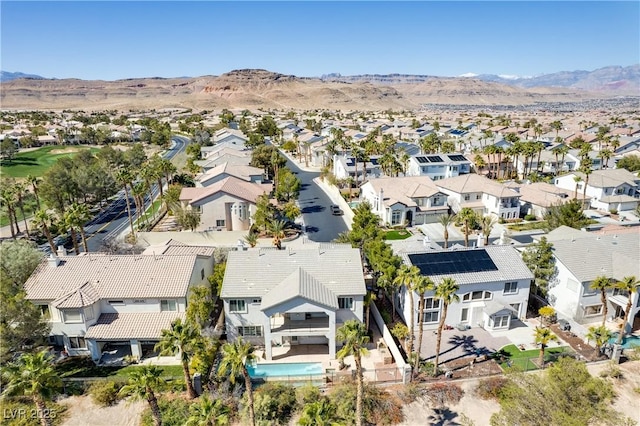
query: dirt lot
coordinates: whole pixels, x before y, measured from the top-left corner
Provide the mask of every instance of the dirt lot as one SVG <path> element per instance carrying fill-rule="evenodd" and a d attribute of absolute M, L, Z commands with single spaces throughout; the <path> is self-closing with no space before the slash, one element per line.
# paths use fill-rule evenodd
<path fill-rule="evenodd" d="M 99 426 L 138 426 L 141 413 L 146 408 L 146 403 L 142 401 L 130 403 L 121 400 L 116 406 L 102 408 L 94 404 L 89 396 L 73 396 L 60 401 L 60 403 L 68 406 L 67 417 L 62 426 L 84 426 L 88 425 Z"/>

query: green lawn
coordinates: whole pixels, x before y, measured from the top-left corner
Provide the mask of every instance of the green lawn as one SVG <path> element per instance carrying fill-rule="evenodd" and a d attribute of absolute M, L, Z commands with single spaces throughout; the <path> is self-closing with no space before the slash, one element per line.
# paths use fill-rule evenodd
<path fill-rule="evenodd" d="M 30 174 L 36 176 L 42 176 L 59 158 L 71 156 L 82 150 L 90 149 L 92 153 L 99 151 L 99 148 L 82 146 L 46 146 L 33 151 L 17 153 L 12 161 L 4 160 L 0 161 L 0 171 L 2 174 L 17 178 L 24 178 Z"/>
<path fill-rule="evenodd" d="M 539 357 L 540 351 L 536 349 L 522 351 L 516 346 L 512 344 L 504 347 L 498 352 L 498 356 L 503 354 L 505 361 L 500 363 L 501 368 L 505 369 L 510 368 L 525 371 L 534 370 L 540 368 L 532 361 L 537 361 Z M 573 353 L 570 347 L 564 346 L 562 347 L 546 348 L 544 358 L 546 362 L 556 359 L 558 355 L 565 353 L 569 354 Z"/>
<path fill-rule="evenodd" d="M 134 222 L 134 227 L 138 228 L 143 225 L 147 223 L 151 223 L 154 218 L 154 214 L 156 214 L 160 211 L 162 207 L 162 203 L 158 197 L 152 205 L 148 207 L 142 217 Z M 156 217 L 157 219 L 157 214 Z"/>
<path fill-rule="evenodd" d="M 402 240 L 407 238 L 411 236 L 411 233 L 406 230 L 403 229 L 399 230 L 391 230 L 386 232 L 385 237 L 386 240 Z"/>
<path fill-rule="evenodd" d="M 508 225 L 508 229 L 514 231 L 522 231 L 539 229 L 543 229 L 547 226 L 547 222 L 545 221 L 535 221 L 537 222 L 520 223 L 516 224 Z"/>
<path fill-rule="evenodd" d="M 56 364 L 56 369 L 62 378 L 106 377 L 115 377 L 124 378 L 128 377 L 131 372 L 142 367 L 139 365 L 131 365 L 124 367 L 116 367 L 96 366 L 90 359 L 82 357 L 73 357 Z M 167 378 L 183 376 L 182 365 L 171 365 L 169 366 L 158 366 L 159 369 L 163 371 L 163 377 Z"/>

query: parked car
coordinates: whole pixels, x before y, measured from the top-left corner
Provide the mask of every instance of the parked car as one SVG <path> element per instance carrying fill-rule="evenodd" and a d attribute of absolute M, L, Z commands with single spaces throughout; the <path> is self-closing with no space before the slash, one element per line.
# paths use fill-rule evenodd
<path fill-rule="evenodd" d="M 343 213 L 343 212 L 338 205 L 332 204 L 334 205 L 330 205 L 330 210 L 333 216 L 334 215 L 342 215 Z"/>

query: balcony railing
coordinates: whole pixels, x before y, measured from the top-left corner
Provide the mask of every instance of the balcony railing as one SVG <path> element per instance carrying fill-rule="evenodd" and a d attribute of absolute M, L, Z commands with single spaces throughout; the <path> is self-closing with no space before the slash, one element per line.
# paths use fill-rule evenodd
<path fill-rule="evenodd" d="M 283 322 L 276 323 L 271 325 L 271 332 L 274 333 L 297 335 L 303 333 L 324 334 L 329 331 L 329 317 L 324 318 L 313 318 L 305 320 L 293 320 L 285 318 Z"/>

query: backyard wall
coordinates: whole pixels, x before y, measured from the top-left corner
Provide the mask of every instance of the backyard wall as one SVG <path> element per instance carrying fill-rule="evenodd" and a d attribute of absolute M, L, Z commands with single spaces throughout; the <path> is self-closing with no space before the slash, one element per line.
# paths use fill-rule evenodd
<path fill-rule="evenodd" d="M 407 364 L 396 345 L 394 338 L 384 322 L 384 321 L 375 304 L 371 302 L 370 307 L 370 312 L 379 329 L 381 330 L 384 341 L 392 356 L 402 377 L 403 385 L 411 381 L 411 366 Z"/>

